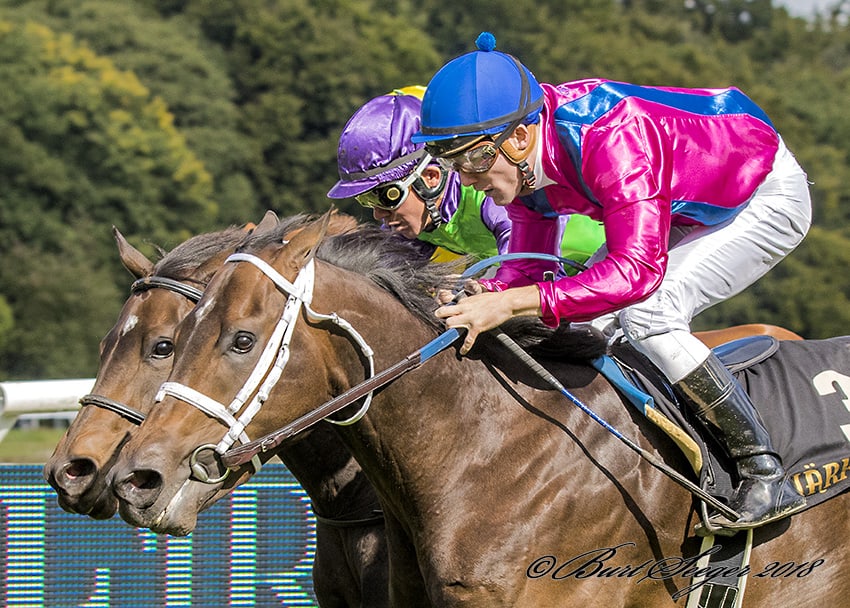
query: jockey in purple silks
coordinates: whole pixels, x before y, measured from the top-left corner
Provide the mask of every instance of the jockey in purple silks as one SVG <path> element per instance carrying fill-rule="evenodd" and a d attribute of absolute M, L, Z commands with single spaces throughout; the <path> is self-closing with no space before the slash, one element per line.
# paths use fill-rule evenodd
<path fill-rule="evenodd" d="M 738 89 L 688 89 L 645 86 L 595 79 L 552 85 L 538 83 L 531 72 L 512 55 L 496 51 L 492 35 L 484 32 L 477 41 L 480 49 L 451 60 L 432 77 L 423 99 L 421 131 L 412 138 L 433 155 L 452 163 L 464 184 L 479 189 L 507 208 L 512 221 L 510 252 L 555 252 L 558 215 L 580 212 L 604 223 L 606 242 L 587 271 L 553 281 L 543 281 L 548 262 L 529 260 L 504 262 L 493 279 L 477 283 L 479 293 L 437 311 L 449 326 L 469 329 L 460 352 L 467 353 L 480 332 L 494 328 L 515 315 L 536 315 L 552 326 L 560 321 L 589 322 L 609 335 L 618 330 L 665 374 L 682 398 L 735 462 L 740 482 L 729 504 L 742 516 L 736 523 L 715 514 L 713 524 L 734 529 L 759 526 L 804 508 L 806 500 L 795 491 L 748 395 L 712 352 L 690 332 L 690 320 L 701 311 L 744 290 L 800 244 L 811 224 L 811 204 L 806 176 L 763 111 Z"/>
<path fill-rule="evenodd" d="M 420 128 L 421 94 L 425 87 L 407 87 L 394 93 L 373 98 L 356 111 L 344 127 L 339 141 L 338 160 L 340 179 L 327 195 L 331 198 L 355 198 L 362 206 L 372 209 L 374 218 L 408 239 L 417 239 L 436 247 L 434 260 L 447 261 L 458 255 L 468 255 L 482 259 L 507 252 L 511 227 L 507 211 L 481 192 L 461 184 L 459 174 L 447 169 L 425 152 L 423 145 L 411 143 L 410 137 Z M 599 247 L 603 239 L 601 224 L 587 218 L 575 218 L 560 223 L 557 229 L 561 232 L 565 223 L 563 255 L 583 263 Z"/>

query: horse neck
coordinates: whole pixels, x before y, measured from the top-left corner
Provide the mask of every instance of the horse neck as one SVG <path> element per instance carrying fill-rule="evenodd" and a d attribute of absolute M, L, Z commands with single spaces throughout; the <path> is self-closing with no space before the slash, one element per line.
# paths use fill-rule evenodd
<path fill-rule="evenodd" d="M 665 480 L 663 475 L 647 481 L 635 475 L 637 460 L 634 454 L 506 351 L 498 345 L 483 359 L 459 358 L 452 347 L 385 388 L 376 397 L 369 413 L 361 423 L 341 430 L 344 439 L 387 504 L 410 513 L 424 505 L 445 503 L 447 487 L 464 484 L 468 468 L 485 464 L 494 476 L 526 468 L 528 457 L 542 463 L 560 461 L 565 468 L 569 463 L 592 462 L 592 466 L 637 487 Z M 579 400 L 594 407 L 618 427 L 626 430 L 650 451 L 657 432 L 630 412 L 614 388 L 588 365 L 550 361 L 546 365 L 556 373 Z M 583 476 L 577 475 L 564 480 L 574 486 L 563 490 L 580 495 L 587 491 Z M 410 341 L 401 351 L 412 352 L 423 343 Z M 405 332 L 393 332 L 383 340 L 397 341 Z M 649 438 L 641 437 L 635 422 L 651 433 Z M 373 346 L 380 350 L 377 338 Z"/>
<path fill-rule="evenodd" d="M 324 314 L 335 313 L 352 324 L 355 330 L 361 334 L 374 353 L 375 371 L 381 371 L 400 361 L 435 337 L 435 331 L 401 304 L 396 298 L 355 273 L 335 268 L 330 269 L 321 264 L 317 268 L 317 275 L 312 308 Z M 369 461 L 372 465 L 386 453 L 383 447 L 384 440 L 370 422 L 371 413 L 364 419 L 351 426 L 330 428 L 331 435 L 335 432 L 339 446 L 345 445 L 360 463 Z M 364 379 L 364 364 L 358 349 L 353 348 L 351 341 L 336 335 L 328 340 L 328 347 L 323 352 L 323 364 L 334 377 L 346 379 L 349 388 Z M 386 399 L 385 394 L 394 395 L 409 385 L 402 378 L 377 392 L 373 398 L 372 412 L 376 407 L 389 414 L 397 399 L 393 397 Z M 353 414 L 361 402 L 340 412 L 339 417 Z M 367 489 L 358 485 L 359 493 L 370 496 L 374 491 L 370 483 Z M 437 364 L 427 363 L 415 374 L 425 373 Z M 319 330 L 320 340 L 330 337 L 327 329 Z M 305 474 L 310 474 L 305 466 L 302 470 Z M 334 439 L 328 438 L 328 444 L 332 444 Z M 301 449 L 308 449 L 305 441 Z M 293 347 L 293 354 L 299 350 Z"/>
<path fill-rule="evenodd" d="M 306 433 L 304 437 L 295 442 L 285 444 L 276 453 L 309 496 L 315 512 L 324 517 L 357 516 L 367 516 L 379 507 L 377 495 L 373 487 L 366 478 L 361 467 L 343 443 L 335 430 L 324 424 L 320 424 Z"/>
<path fill-rule="evenodd" d="M 501 518 L 520 522 L 532 516 L 546 528 L 584 524 L 604 505 L 622 502 L 624 494 L 635 505 L 643 496 L 662 498 L 630 508 L 622 528 L 633 538 L 642 533 L 644 516 L 652 521 L 677 521 L 673 539 L 684 525 L 673 517 L 688 517 L 690 497 L 661 473 L 649 474 L 637 455 L 533 373 L 504 348 L 486 348 L 487 359 L 460 358 L 452 347 L 387 385 L 376 394 L 369 413 L 357 424 L 337 430 L 378 491 L 383 506 L 413 535 L 444 546 L 445 534 L 452 534 L 453 521 L 472 525 L 468 505 L 498 506 Z M 337 287 L 347 296 L 336 313 L 354 323 L 375 352 L 378 371 L 388 367 L 433 339 L 434 331 L 386 295 L 340 282 Z M 673 445 L 625 403 L 616 390 L 589 365 L 547 360 L 545 366 L 583 403 L 644 448 L 670 463 Z M 608 540 L 607 526 L 595 530 L 589 546 Z M 363 369 L 350 360 L 348 369 L 352 377 Z M 317 308 L 323 300 L 317 290 Z M 480 336 L 480 347 L 484 341 L 493 337 Z"/>
<path fill-rule="evenodd" d="M 523 368 L 500 347 L 488 361 L 458 357 L 455 348 L 448 349 L 376 392 L 369 414 L 358 423 L 337 430 L 384 500 L 396 504 L 396 511 L 417 511 L 421 505 L 437 503 L 444 498 L 445 488 L 464 483 L 469 463 L 494 463 L 494 469 L 518 468 L 519 451 L 533 450 L 544 463 L 552 455 L 570 463 L 587 456 L 583 452 L 604 433 L 595 428 L 585 434 L 586 420 L 565 402 L 565 398 Z M 318 269 L 313 307 L 323 313 L 333 312 L 352 323 L 375 353 L 375 369 L 384 370 L 427 344 L 436 332 L 388 293 L 363 283 L 365 279 L 343 272 L 328 275 Z M 363 380 L 363 364 L 346 341 L 338 337 L 336 349 L 322 358 L 327 374 L 343 372 L 351 386 Z M 579 384 L 589 384 L 597 374 L 589 365 L 559 370 L 577 378 Z M 587 401 L 598 398 L 599 387 L 578 387 L 577 394 Z M 610 405 L 622 406 L 617 394 L 609 388 L 601 397 Z M 574 444 L 570 439 L 572 425 L 583 428 Z M 320 330 L 309 342 L 327 339 L 327 330 Z M 494 371 L 491 361 L 502 370 L 510 370 L 511 378 Z M 315 351 L 310 361 L 321 360 Z M 635 467 L 630 460 L 625 472 Z M 303 344 L 292 353 L 302 352 Z"/>

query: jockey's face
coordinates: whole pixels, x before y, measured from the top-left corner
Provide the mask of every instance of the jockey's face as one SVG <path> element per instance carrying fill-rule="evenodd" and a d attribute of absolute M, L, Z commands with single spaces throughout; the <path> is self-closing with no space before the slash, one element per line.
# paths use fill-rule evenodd
<path fill-rule="evenodd" d="M 422 200 L 414 191 L 410 189 L 404 202 L 396 210 L 389 210 L 378 207 L 372 208 L 374 219 L 381 222 L 389 228 L 409 239 L 415 239 L 424 229 L 430 219 Z"/>
<path fill-rule="evenodd" d="M 474 156 L 477 150 L 477 156 L 487 156 L 479 163 L 469 163 L 470 170 L 466 170 L 463 162 L 453 162 L 454 166 L 458 171 L 463 185 L 470 186 L 490 196 L 497 205 L 509 205 L 523 190 L 523 176 L 517 165 L 509 159 L 500 147 L 494 159 L 490 154 L 484 154 L 488 151 L 486 141 L 471 147 L 467 154 Z M 525 125 L 518 125 L 502 145 L 515 154 L 521 154 L 523 159 L 533 154 L 534 146 L 529 127 Z M 493 162 L 485 172 L 480 170 Z M 531 157 L 526 161 L 532 163 Z M 488 158 L 490 162 L 482 162 Z"/>
<path fill-rule="evenodd" d="M 492 198 L 495 204 L 502 206 L 508 205 L 518 196 L 522 187 L 522 177 L 518 167 L 509 161 L 503 154 L 499 154 L 492 167 L 484 173 L 468 173 L 462 170 L 458 171 L 463 185 L 472 187 L 483 192 Z"/>

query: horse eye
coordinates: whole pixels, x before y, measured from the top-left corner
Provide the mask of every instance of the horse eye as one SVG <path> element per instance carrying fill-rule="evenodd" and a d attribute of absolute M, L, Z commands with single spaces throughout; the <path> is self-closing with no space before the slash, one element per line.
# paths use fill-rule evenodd
<path fill-rule="evenodd" d="M 233 341 L 232 349 L 237 352 L 241 353 L 245 353 L 251 350 L 255 343 L 255 339 L 252 334 L 245 332 L 238 332 Z"/>
<path fill-rule="evenodd" d="M 173 353 L 174 350 L 173 341 L 164 339 L 159 341 L 154 345 L 153 349 L 152 354 L 154 358 L 165 358 L 170 357 Z"/>

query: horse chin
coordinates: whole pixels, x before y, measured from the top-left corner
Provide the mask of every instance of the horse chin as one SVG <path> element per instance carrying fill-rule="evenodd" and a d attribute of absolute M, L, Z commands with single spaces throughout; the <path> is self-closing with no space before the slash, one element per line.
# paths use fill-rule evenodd
<path fill-rule="evenodd" d="M 219 487 L 187 479 L 171 498 L 168 503 L 154 518 L 148 527 L 153 531 L 159 534 L 169 534 L 173 536 L 185 536 L 193 532 L 196 526 L 198 515 L 213 499 Z"/>
<path fill-rule="evenodd" d="M 167 534 L 176 537 L 183 537 L 192 533 L 196 527 L 197 521 L 196 514 L 182 519 L 171 519 L 172 514 L 164 510 L 157 518 L 154 524 L 150 526 L 151 531 L 160 534 Z"/>
<path fill-rule="evenodd" d="M 85 497 L 77 497 L 72 499 L 59 493 L 57 501 L 59 505 L 64 511 L 75 514 L 84 515 L 96 520 L 102 520 L 111 518 L 118 510 L 118 500 L 107 488 L 100 495 L 93 499 L 88 499 Z"/>
<path fill-rule="evenodd" d="M 112 494 L 102 494 L 88 509 L 81 513 L 95 520 L 102 520 L 109 519 L 114 516 L 118 509 L 118 501 Z"/>

